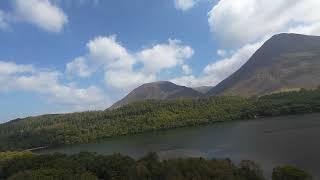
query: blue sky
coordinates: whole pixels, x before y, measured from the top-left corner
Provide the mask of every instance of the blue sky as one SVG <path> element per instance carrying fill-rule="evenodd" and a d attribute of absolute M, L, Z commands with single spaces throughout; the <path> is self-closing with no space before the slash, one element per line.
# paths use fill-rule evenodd
<path fill-rule="evenodd" d="M 47 113 L 56 113 L 104 109 L 122 97 L 134 88 L 144 83 L 161 80 L 169 80 L 178 84 L 193 87 L 205 85 L 213 86 L 238 69 L 261 46 L 264 41 L 274 34 L 282 32 L 289 32 L 318 35 L 320 31 L 320 16 L 315 9 L 320 7 L 319 1 L 315 0 L 298 1 L 294 0 L 281 0 L 272 3 L 267 0 L 167 0 L 160 1 L 150 0 L 35 0 L 1 0 L 0 6 L 0 123 L 14 118 Z"/>

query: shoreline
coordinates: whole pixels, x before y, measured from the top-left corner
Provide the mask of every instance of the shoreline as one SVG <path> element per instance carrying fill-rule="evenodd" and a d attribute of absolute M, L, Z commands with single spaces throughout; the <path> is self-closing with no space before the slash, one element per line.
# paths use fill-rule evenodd
<path fill-rule="evenodd" d="M 40 147 L 33 148 L 27 149 L 22 151 L 32 151 L 30 152 L 43 149 L 49 148 L 49 146 L 44 146 Z"/>
<path fill-rule="evenodd" d="M 247 119 L 227 120 L 219 120 L 212 122 L 206 122 L 195 125 L 188 126 L 179 126 L 154 130 L 148 130 L 140 132 L 119 135 L 101 138 L 85 143 L 62 144 L 50 146 L 44 146 L 32 148 L 24 150 L 22 151 L 29 151 L 38 153 L 34 151 L 45 149 L 55 148 L 68 145 L 90 144 L 95 143 L 100 143 L 113 138 L 125 137 L 137 135 L 147 133 L 155 133 L 173 130 L 179 129 L 190 128 L 199 127 L 203 127 L 212 125 L 216 124 L 227 123 L 246 121 L 256 121 L 263 120 L 266 118 L 275 118 L 279 117 L 296 116 L 306 115 L 313 114 L 320 114 L 319 112 L 313 112 L 309 113 L 303 113 L 291 114 L 287 114 L 272 116 L 257 116 L 251 119 Z"/>

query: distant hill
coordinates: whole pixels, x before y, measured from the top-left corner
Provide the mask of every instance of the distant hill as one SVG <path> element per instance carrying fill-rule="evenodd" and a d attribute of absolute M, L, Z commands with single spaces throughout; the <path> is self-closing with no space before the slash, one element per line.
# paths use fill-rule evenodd
<path fill-rule="evenodd" d="M 166 81 L 161 81 L 157 82 L 149 83 L 139 86 L 139 87 L 135 89 L 122 99 L 114 104 L 108 109 L 115 109 L 133 102 L 153 99 L 156 100 L 161 100 L 180 99 L 191 98 L 195 98 L 203 96 L 203 94 L 197 91 L 190 88 L 184 86 L 180 86 L 170 82 Z"/>
<path fill-rule="evenodd" d="M 201 86 L 199 87 L 195 87 L 191 88 L 201 93 L 205 94 L 214 87 L 212 86 Z"/>
<path fill-rule="evenodd" d="M 261 95 L 275 92 L 293 90 L 304 88 L 309 89 L 318 87 L 320 84 L 320 37 L 316 36 L 310 36 L 294 34 L 280 34 L 274 36 L 270 39 L 250 58 L 246 64 L 242 66 L 239 70 L 210 90 L 206 95 L 237 95 L 244 96 Z"/>

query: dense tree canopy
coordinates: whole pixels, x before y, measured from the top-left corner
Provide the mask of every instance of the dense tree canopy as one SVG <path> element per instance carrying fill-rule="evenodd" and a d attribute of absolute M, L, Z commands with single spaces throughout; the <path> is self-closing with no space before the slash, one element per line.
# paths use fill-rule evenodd
<path fill-rule="evenodd" d="M 283 115 L 290 114 L 299 113 L 320 112 L 320 89 L 315 90 L 303 90 L 295 92 L 286 92 L 258 97 L 247 98 L 239 97 L 214 97 L 194 99 L 160 101 L 152 100 L 134 103 L 115 110 L 112 110 L 63 114 L 46 115 L 21 119 L 17 119 L 7 123 L 0 125 L 0 151 L 13 150 L 23 150 L 33 148 L 51 146 L 64 144 L 83 143 L 91 142 L 109 137 L 123 135 L 166 129 L 212 123 L 222 121 L 228 121 L 246 119 L 253 119 L 258 117 Z"/>
<path fill-rule="evenodd" d="M 117 154 L 106 156 L 93 153 L 81 153 L 73 155 L 56 154 L 48 155 L 38 155 L 27 152 L 21 152 L 19 153 L 2 153 L 1 156 L 3 158 L 7 156 L 6 160 L 0 160 L 0 179 L 18 180 L 22 179 L 27 180 L 41 179 L 42 180 L 68 180 L 72 179 L 79 180 L 94 180 L 98 179 L 113 180 L 204 180 L 214 179 L 221 180 L 265 180 L 259 167 L 256 163 L 248 160 L 243 161 L 238 165 L 233 164 L 230 160 L 226 159 L 219 160 L 215 159 L 208 160 L 201 158 L 190 158 L 159 161 L 157 154 L 150 153 L 137 161 L 127 156 Z M 273 176 L 273 180 L 311 180 L 311 176 L 305 172 L 296 168 L 286 167 L 279 167 L 274 169 Z"/>

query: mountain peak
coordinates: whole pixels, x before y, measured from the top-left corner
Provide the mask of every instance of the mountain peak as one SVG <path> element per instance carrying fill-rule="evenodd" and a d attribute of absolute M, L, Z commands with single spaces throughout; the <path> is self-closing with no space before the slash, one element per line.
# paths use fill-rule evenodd
<path fill-rule="evenodd" d="M 296 34 L 283 33 L 274 36 L 264 43 L 242 67 L 237 71 L 208 92 L 208 95 L 239 95 L 244 96 L 261 95 L 283 90 L 305 88 L 316 88 L 320 83 L 320 36 L 311 36 Z"/>
<path fill-rule="evenodd" d="M 122 99 L 114 104 L 108 109 L 115 109 L 121 107 L 125 105 L 133 102 L 147 100 L 153 99 L 162 100 L 170 99 L 191 98 L 195 98 L 200 97 L 203 95 L 202 94 L 190 88 L 184 86 L 180 86 L 168 81 L 159 81 L 157 82 L 147 83 L 140 86 L 132 91 L 126 96 Z"/>
<path fill-rule="evenodd" d="M 272 39 L 276 39 L 289 38 L 310 38 L 319 37 L 317 36 L 308 35 L 293 33 L 278 33 L 280 34 L 276 34 L 271 37 L 270 40 Z"/>

